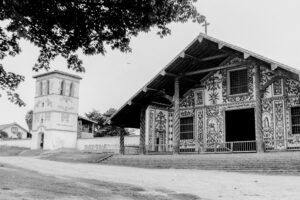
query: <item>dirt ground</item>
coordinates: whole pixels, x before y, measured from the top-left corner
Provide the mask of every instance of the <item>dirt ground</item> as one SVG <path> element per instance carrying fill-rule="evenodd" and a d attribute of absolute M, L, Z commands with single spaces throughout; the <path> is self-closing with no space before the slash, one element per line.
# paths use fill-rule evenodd
<path fill-rule="evenodd" d="M 37 172 L 42 174 L 40 178 L 36 177 L 36 187 L 32 190 L 30 185 L 34 184 L 24 182 L 26 186 L 22 186 L 19 191 L 15 188 L 17 194 L 22 195 L 23 188 L 32 194 L 37 194 L 42 198 L 45 191 L 48 196 L 46 199 L 122 199 L 177 199 L 185 200 L 194 199 L 217 200 L 231 200 L 235 199 L 242 200 L 294 200 L 299 199 L 300 193 L 300 177 L 296 176 L 251 174 L 244 174 L 232 172 L 184 169 L 149 169 L 92 164 L 72 163 L 67 163 L 44 160 L 28 157 L 0 157 L 0 163 L 20 167 Z M 13 181 L 8 188 L 13 187 L 14 182 L 22 183 L 22 179 L 18 181 Z M 20 177 L 31 179 L 31 175 Z M 34 199 L 34 196 L 29 196 L 29 199 Z M 10 190 L 3 189 L 8 193 Z M 103 191 L 108 191 L 108 193 L 103 193 Z"/>
<path fill-rule="evenodd" d="M 21 168 L 17 168 L 6 164 L 0 164 L 0 199 L 3 200 L 45 200 L 59 199 L 62 200 L 75 200 L 79 199 L 90 200 L 98 199 L 105 200 L 165 200 L 176 199 L 180 200 L 187 199 L 200 199 L 193 195 L 165 193 L 155 194 L 147 193 L 143 188 L 126 184 L 110 183 L 108 182 L 90 179 L 65 177 L 58 177 L 41 174 L 31 170 L 26 170 Z"/>

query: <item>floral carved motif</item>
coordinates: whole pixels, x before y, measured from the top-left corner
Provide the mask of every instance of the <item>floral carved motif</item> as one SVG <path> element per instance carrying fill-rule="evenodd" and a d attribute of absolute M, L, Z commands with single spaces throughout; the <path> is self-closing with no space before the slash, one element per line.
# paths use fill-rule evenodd
<path fill-rule="evenodd" d="M 275 141 L 276 149 L 280 149 L 284 148 L 284 114 L 283 105 L 283 101 L 274 101 L 274 105 L 275 125 Z"/>
<path fill-rule="evenodd" d="M 195 92 L 191 91 L 182 99 L 181 99 L 180 103 L 180 107 L 183 108 L 185 108 L 194 107 L 195 105 L 194 93 Z"/>
<path fill-rule="evenodd" d="M 197 123 L 198 133 L 198 141 L 200 144 L 204 142 L 204 136 L 203 138 L 204 131 L 203 114 L 203 110 L 199 110 L 197 113 L 198 125 Z"/>
<path fill-rule="evenodd" d="M 275 81 L 274 80 L 273 87 L 273 94 L 276 95 L 282 95 L 283 88 L 282 87 L 282 80 L 280 79 Z"/>

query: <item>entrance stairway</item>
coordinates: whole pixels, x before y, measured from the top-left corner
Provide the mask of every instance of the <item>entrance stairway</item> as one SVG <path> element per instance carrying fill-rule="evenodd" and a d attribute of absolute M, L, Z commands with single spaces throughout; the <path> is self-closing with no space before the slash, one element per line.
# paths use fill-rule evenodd
<path fill-rule="evenodd" d="M 117 155 L 102 162 L 100 164 L 130 166 L 134 167 L 151 168 L 163 168 L 190 169 L 213 170 L 236 171 L 242 172 L 287 173 L 300 174 L 300 152 L 277 152 L 275 153 L 268 153 L 260 154 L 252 153 L 230 154 L 205 154 L 173 155 L 124 155 L 126 156 Z"/>

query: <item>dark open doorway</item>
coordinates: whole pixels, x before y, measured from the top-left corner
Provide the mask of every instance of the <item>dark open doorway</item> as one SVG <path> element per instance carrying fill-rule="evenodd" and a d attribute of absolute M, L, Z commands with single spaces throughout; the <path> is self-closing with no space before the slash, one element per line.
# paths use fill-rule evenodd
<path fill-rule="evenodd" d="M 226 142 L 243 141 L 254 141 L 255 139 L 255 120 L 254 109 L 239 109 L 241 110 L 237 110 L 227 111 L 225 112 L 226 130 Z"/>

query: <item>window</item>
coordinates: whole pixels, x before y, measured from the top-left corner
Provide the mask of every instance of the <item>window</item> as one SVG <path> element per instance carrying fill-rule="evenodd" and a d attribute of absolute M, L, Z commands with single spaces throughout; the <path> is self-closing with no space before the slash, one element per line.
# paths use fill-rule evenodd
<path fill-rule="evenodd" d="M 193 117 L 187 117 L 185 118 L 180 118 L 180 139 L 182 140 L 189 139 L 193 139 Z"/>
<path fill-rule="evenodd" d="M 63 81 L 61 82 L 60 91 L 60 95 L 64 95 L 65 81 Z"/>
<path fill-rule="evenodd" d="M 74 96 L 74 88 L 73 83 L 70 83 L 70 87 L 69 96 L 72 97 Z"/>
<path fill-rule="evenodd" d="M 43 94 L 43 84 L 42 80 L 39 84 L 39 95 L 42 96 Z"/>
<path fill-rule="evenodd" d="M 291 112 L 292 128 L 292 134 L 300 134 L 300 107 L 293 107 L 291 108 Z"/>
<path fill-rule="evenodd" d="M 50 82 L 51 81 L 47 80 L 46 85 L 46 94 L 49 95 L 50 93 Z"/>
<path fill-rule="evenodd" d="M 248 91 L 247 74 L 247 69 L 243 69 L 241 70 L 230 71 L 229 73 L 230 89 L 230 94 L 232 95 L 236 94 L 247 93 Z"/>

